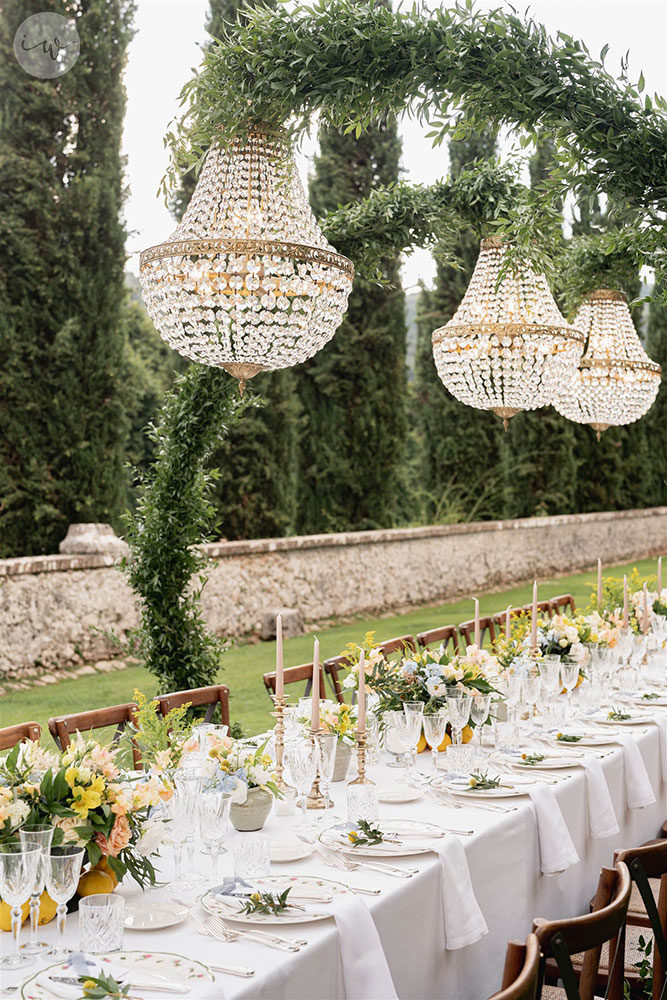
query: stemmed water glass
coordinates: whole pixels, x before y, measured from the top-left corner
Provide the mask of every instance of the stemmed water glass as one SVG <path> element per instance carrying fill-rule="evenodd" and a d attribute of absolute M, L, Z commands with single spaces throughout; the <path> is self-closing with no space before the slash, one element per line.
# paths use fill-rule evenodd
<path fill-rule="evenodd" d="M 321 819 L 331 821 L 335 820 L 336 816 L 329 816 L 328 811 L 332 805 L 330 797 L 330 787 L 335 767 L 338 736 L 334 733 L 320 733 L 317 739 L 319 751 L 319 784 L 325 800 L 325 812 Z"/>
<path fill-rule="evenodd" d="M 216 789 L 209 789 L 202 792 L 199 801 L 199 826 L 201 839 L 211 857 L 211 873 L 214 880 L 218 878 L 218 864 L 219 854 L 224 850 L 223 845 L 227 835 L 231 800 L 231 795 Z"/>
<path fill-rule="evenodd" d="M 565 659 L 561 661 L 560 674 L 562 687 L 566 688 L 568 703 L 568 715 L 572 715 L 572 693 L 578 683 L 580 670 L 578 661 L 569 659 Z"/>
<path fill-rule="evenodd" d="M 37 846 L 29 846 L 15 842 L 0 845 L 0 897 L 11 906 L 11 925 L 13 940 L 13 952 L 0 960 L 0 968 L 9 969 L 17 969 L 36 961 L 33 955 L 21 953 L 19 946 L 19 938 L 22 921 L 22 906 L 28 896 L 33 892 L 38 868 L 42 853 L 41 848 Z"/>
<path fill-rule="evenodd" d="M 22 951 L 28 954 L 37 954 L 48 950 L 48 943 L 41 941 L 37 941 L 37 936 L 41 894 L 44 890 L 46 879 L 48 857 L 52 842 L 54 830 L 54 826 L 43 824 L 23 826 L 19 831 L 20 841 L 25 849 L 37 848 L 42 852 L 37 865 L 34 884 L 31 891 L 30 902 L 30 924 L 31 928 L 30 941 L 22 946 Z"/>
<path fill-rule="evenodd" d="M 415 765 L 415 755 L 419 742 L 422 730 L 423 720 L 424 706 L 423 702 L 408 701 L 403 703 L 403 709 L 407 723 L 408 729 L 406 734 L 408 741 L 408 759 L 410 764 Z"/>
<path fill-rule="evenodd" d="M 539 663 L 539 669 L 543 688 L 546 696 L 550 700 L 557 696 L 561 688 L 560 673 L 561 657 L 557 654 L 546 654 Z"/>
<path fill-rule="evenodd" d="M 527 672 L 522 679 L 521 687 L 523 703 L 527 706 L 529 718 L 532 719 L 535 706 L 539 698 L 542 685 L 542 679 L 539 673 L 535 672 Z"/>
<path fill-rule="evenodd" d="M 46 889 L 52 900 L 57 903 L 57 944 L 49 953 L 56 962 L 64 962 L 69 956 L 71 951 L 64 946 L 65 925 L 67 909 L 67 904 L 74 895 L 76 891 L 85 854 L 85 849 L 68 845 L 63 845 L 50 848 L 46 877 Z"/>
<path fill-rule="evenodd" d="M 478 733 L 478 746 L 481 747 L 482 743 L 482 730 L 489 717 L 492 695 L 488 694 L 476 693 L 472 698 L 470 710 L 470 717 L 476 728 Z"/>
<path fill-rule="evenodd" d="M 458 692 L 447 696 L 447 707 L 453 735 L 453 741 L 454 745 L 462 745 L 462 733 L 470 718 L 471 704 L 472 699 L 469 693 Z"/>
<path fill-rule="evenodd" d="M 188 883 L 182 883 L 182 869 L 183 851 L 189 834 L 190 822 L 188 811 L 191 807 L 189 797 L 179 788 L 175 787 L 172 796 L 164 805 L 164 818 L 166 822 L 165 844 L 170 845 L 173 851 L 174 873 L 173 882 L 184 888 L 190 887 Z"/>
<path fill-rule="evenodd" d="M 423 720 L 423 725 L 424 735 L 427 743 L 431 749 L 434 770 L 437 775 L 438 767 L 438 758 L 439 748 L 443 741 L 445 736 L 448 717 L 447 710 L 443 708 L 433 713 L 424 715 Z"/>
<path fill-rule="evenodd" d="M 309 829 L 307 814 L 307 798 L 316 776 L 319 762 L 319 749 L 308 738 L 290 743 L 285 750 L 286 763 L 289 769 L 293 783 L 296 789 L 301 809 L 301 820 L 296 829 Z"/>
<path fill-rule="evenodd" d="M 195 836 L 197 827 L 199 800 L 203 782 L 203 775 L 200 762 L 186 759 L 174 775 L 174 785 L 182 800 L 184 813 L 182 819 L 185 831 L 186 866 L 185 879 L 182 884 L 182 888 L 187 888 L 186 882 L 192 887 L 196 886 L 198 879 L 194 866 L 195 844 Z"/>

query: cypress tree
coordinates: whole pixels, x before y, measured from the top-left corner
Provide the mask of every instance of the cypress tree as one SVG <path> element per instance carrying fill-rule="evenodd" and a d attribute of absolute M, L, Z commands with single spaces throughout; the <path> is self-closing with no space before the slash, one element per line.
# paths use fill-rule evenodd
<path fill-rule="evenodd" d="M 45 80 L 28 75 L 17 63 L 12 48 L 15 30 L 30 12 L 23 0 L 6 0 L 0 25 L 0 88 L 4 97 L 0 111 L 0 209 L 3 219 L 0 242 L 0 556 L 52 552 L 71 521 L 117 521 L 125 501 L 124 449 L 128 426 L 122 401 L 125 339 L 121 320 L 125 231 L 119 217 L 124 193 L 120 144 L 125 102 L 122 74 L 134 11 L 132 0 L 89 0 L 85 3 L 43 0 L 35 8 L 75 18 L 81 44 L 78 62 L 59 78 Z"/>
<path fill-rule="evenodd" d="M 653 405 L 644 419 L 647 442 L 650 446 L 651 493 L 650 502 L 656 505 L 667 505 L 667 440 L 665 436 L 665 429 L 667 418 L 667 310 L 657 299 L 650 304 L 646 348 L 650 357 L 662 366 L 662 381 L 658 395 Z M 655 288 L 653 292 L 654 297 L 658 295 L 660 288 Z"/>
<path fill-rule="evenodd" d="M 382 287 L 355 282 L 345 320 L 330 343 L 312 359 L 296 369 L 298 393 L 304 413 L 299 449 L 298 530 L 305 533 L 368 529 L 391 526 L 399 512 L 399 486 L 404 459 L 406 430 L 405 311 L 404 295 L 400 285 L 399 260 L 384 261 L 390 284 Z M 367 196 L 375 185 L 392 183 L 398 179 L 401 145 L 393 119 L 373 127 L 358 139 L 332 128 L 320 129 L 320 146 L 310 184 L 310 200 L 316 216 Z"/>
<path fill-rule="evenodd" d="M 467 520 L 502 516 L 502 483 L 499 464 L 499 442 L 503 427 L 495 414 L 467 406 L 456 400 L 441 382 L 434 363 L 431 338 L 433 331 L 447 322 L 454 314 L 468 286 L 479 253 L 479 240 L 471 231 L 461 235 L 457 251 L 462 267 L 456 269 L 438 262 L 434 290 L 423 288 L 419 296 L 417 313 L 418 331 L 415 382 L 414 426 L 419 457 L 417 478 L 422 487 L 423 517 L 428 521 Z M 450 173 L 455 178 L 475 160 L 492 158 L 496 152 L 496 139 L 493 133 L 480 133 L 449 143 Z"/>

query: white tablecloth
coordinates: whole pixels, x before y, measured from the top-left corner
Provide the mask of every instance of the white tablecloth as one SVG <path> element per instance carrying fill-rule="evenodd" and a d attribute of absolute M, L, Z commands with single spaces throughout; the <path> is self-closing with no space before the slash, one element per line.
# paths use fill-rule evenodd
<path fill-rule="evenodd" d="M 540 873 L 540 855 L 534 809 L 528 797 L 510 801 L 519 806 L 516 812 L 499 814 L 466 808 L 455 810 L 437 804 L 426 796 L 412 805 L 381 805 L 380 818 L 419 818 L 447 826 L 474 829 L 474 836 L 462 838 L 476 896 L 490 932 L 481 941 L 457 951 L 445 951 L 438 855 L 428 854 L 396 862 L 420 869 L 412 879 L 398 879 L 369 871 L 341 872 L 313 860 L 271 867 L 274 873 L 311 874 L 356 885 L 382 888 L 380 897 L 364 896 L 377 927 L 400 1000 L 435 998 L 442 1000 L 483 1000 L 499 987 L 508 938 L 524 939 L 535 917 L 557 918 L 585 911 L 595 888 L 601 865 L 611 865 L 614 849 L 634 846 L 656 836 L 667 815 L 667 794 L 659 728 L 652 724 L 637 730 L 637 739 L 656 797 L 656 804 L 638 809 L 627 809 L 623 752 L 617 745 L 601 760 L 621 832 L 602 841 L 590 837 L 584 768 L 572 767 L 569 779 L 552 786 L 581 861 L 561 874 L 547 876 Z M 334 920 L 294 927 L 293 937 L 307 937 L 309 944 L 298 953 L 287 954 L 250 943 L 220 943 L 197 934 L 185 924 L 152 933 L 126 931 L 124 948 L 177 953 L 193 958 L 254 967 L 256 976 L 245 980 L 218 973 L 218 997 L 260 1000 L 334 1000 L 354 996 L 345 992 Z M 382 765 L 371 768 L 370 776 L 379 784 L 394 784 L 402 772 Z M 295 821 L 295 817 L 277 818 L 272 813 L 264 829 L 270 835 L 282 835 Z M 338 815 L 345 816 L 345 784 L 333 785 Z M 73 948 L 77 943 L 77 915 L 69 916 L 67 935 Z M 221 858 L 221 874 L 231 874 L 231 851 Z M 120 889 L 128 898 L 140 890 L 131 882 Z M 423 755 L 418 762 L 423 770 L 431 769 L 430 759 Z M 39 929 L 50 939 L 55 936 L 55 925 Z M 24 976 L 6 973 L 5 986 Z M 165 888 L 150 891 L 168 897 L 171 893 Z M 9 935 L 2 935 L 2 948 L 9 947 Z M 217 995 L 207 988 L 206 996 Z"/>

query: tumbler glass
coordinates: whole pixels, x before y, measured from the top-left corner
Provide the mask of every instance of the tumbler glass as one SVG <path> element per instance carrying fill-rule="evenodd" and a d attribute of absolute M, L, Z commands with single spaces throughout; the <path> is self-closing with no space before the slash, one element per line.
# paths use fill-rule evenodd
<path fill-rule="evenodd" d="M 82 952 L 93 955 L 122 950 L 123 944 L 124 916 L 125 901 L 122 896 L 107 893 L 103 894 L 95 894 L 82 898 L 79 902 L 79 947 Z"/>

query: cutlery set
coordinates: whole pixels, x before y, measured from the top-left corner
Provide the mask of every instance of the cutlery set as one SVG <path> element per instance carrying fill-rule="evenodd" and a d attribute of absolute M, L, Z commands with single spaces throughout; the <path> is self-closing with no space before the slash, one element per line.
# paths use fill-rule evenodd
<path fill-rule="evenodd" d="M 305 939 L 296 940 L 285 938 L 262 931 L 233 928 L 218 916 L 208 915 L 203 919 L 196 916 L 189 910 L 185 917 L 186 922 L 199 933 L 226 942 L 236 941 L 243 939 L 267 946 L 279 950 L 289 952 L 295 952 L 308 943 Z M 245 975 L 248 973 L 239 973 Z"/>

